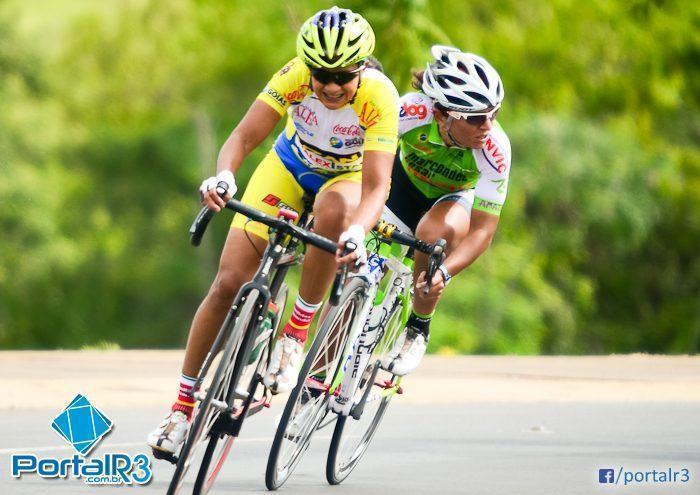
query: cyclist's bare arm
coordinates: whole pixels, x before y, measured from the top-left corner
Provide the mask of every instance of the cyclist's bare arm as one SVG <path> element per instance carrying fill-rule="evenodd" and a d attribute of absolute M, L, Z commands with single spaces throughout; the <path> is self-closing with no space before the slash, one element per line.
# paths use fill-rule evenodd
<path fill-rule="evenodd" d="M 451 251 L 445 260 L 444 264 L 451 275 L 455 275 L 470 265 L 489 247 L 495 234 L 500 216 L 474 209 L 471 214 L 471 220 L 469 232 L 465 238 L 456 246 L 452 246 Z"/>
<path fill-rule="evenodd" d="M 273 130 L 281 118 L 280 114 L 262 101 L 256 99 L 246 114 L 230 135 L 220 150 L 217 161 L 217 174 L 227 169 L 236 174 L 246 156 L 260 144 Z M 202 203 L 217 212 L 224 207 L 226 200 L 231 199 L 228 194 L 223 198 L 219 197 L 214 188 L 204 194 Z"/>
<path fill-rule="evenodd" d="M 394 157 L 394 153 L 383 151 L 366 151 L 363 158 L 362 173 L 362 186 L 360 203 L 350 223 L 362 226 L 365 232 L 369 232 L 373 228 L 380 216 L 387 197 Z M 355 253 L 338 258 L 339 263 L 348 263 L 354 259 Z"/>

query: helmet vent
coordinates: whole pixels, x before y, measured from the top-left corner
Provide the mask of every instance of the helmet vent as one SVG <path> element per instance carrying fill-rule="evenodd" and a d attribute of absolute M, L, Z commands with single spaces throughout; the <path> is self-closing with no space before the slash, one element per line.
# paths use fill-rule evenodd
<path fill-rule="evenodd" d="M 470 97 L 481 103 L 486 105 L 490 105 L 490 101 L 484 96 L 478 93 L 477 93 L 469 91 L 465 93 Z"/>
<path fill-rule="evenodd" d="M 464 84 L 464 81 L 457 77 L 449 75 L 444 75 L 443 78 L 453 83 L 453 84 L 460 85 Z"/>
<path fill-rule="evenodd" d="M 460 98 L 450 95 L 445 95 L 445 97 L 449 102 L 459 106 L 462 107 L 469 107 L 471 106 L 469 102 Z"/>
<path fill-rule="evenodd" d="M 475 64 L 475 68 L 477 73 L 479 77 L 487 88 L 489 87 L 489 83 L 488 78 L 483 70 L 480 66 Z"/>

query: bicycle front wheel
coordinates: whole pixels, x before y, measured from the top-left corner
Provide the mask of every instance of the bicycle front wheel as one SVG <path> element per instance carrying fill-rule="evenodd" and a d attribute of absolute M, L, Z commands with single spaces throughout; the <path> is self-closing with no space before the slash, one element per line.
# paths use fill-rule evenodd
<path fill-rule="evenodd" d="M 255 312 L 259 294 L 258 290 L 252 290 L 247 295 L 235 317 L 230 319 L 231 330 L 222 327 L 222 331 L 230 332 L 215 373 L 209 385 L 206 395 L 197 408 L 188 435 L 179 455 L 177 465 L 167 492 L 168 495 L 176 495 L 182 487 L 187 473 L 195 458 L 197 452 L 209 436 L 212 427 L 225 407 L 228 392 L 238 381 L 238 377 L 234 376 L 234 365 L 243 337 L 244 331 L 248 326 Z M 203 462 L 208 463 L 213 453 L 207 449 Z"/>
<path fill-rule="evenodd" d="M 356 405 L 349 416 L 340 415 L 335 426 L 329 450 L 326 467 L 326 479 L 332 485 L 338 485 L 350 474 L 366 451 L 381 421 L 394 394 L 398 391 L 400 378 L 380 368 L 381 360 L 389 351 L 403 330 L 401 314 L 402 304 L 398 298 L 385 320 L 383 336 L 375 347 L 352 400 Z"/>
<path fill-rule="evenodd" d="M 258 335 L 257 331 L 258 323 L 257 319 L 249 319 L 248 335 L 257 335 L 254 343 L 255 355 L 244 356 L 245 339 L 236 359 L 238 360 L 245 359 L 248 364 L 243 368 L 237 387 L 233 390 L 229 390 L 227 403 L 240 407 L 247 396 L 251 394 L 256 398 L 251 402 L 256 403 L 265 398 L 256 396 L 256 392 L 260 383 L 260 377 L 264 372 L 267 365 L 270 352 L 269 343 L 272 339 L 264 335 Z M 235 439 L 233 435 L 219 434 L 211 434 L 195 484 L 193 492 L 196 495 L 202 495 L 209 492 L 226 460 Z M 279 311 L 269 331 L 272 335 L 276 334 L 288 297 L 288 287 L 283 283 L 274 301 Z M 256 346 L 255 342 L 260 342 Z"/>
<path fill-rule="evenodd" d="M 298 383 L 290 394 L 278 426 L 268 459 L 265 481 L 268 489 L 275 490 L 284 484 L 295 468 L 309 445 L 313 433 L 318 429 L 327 413 L 328 390 L 338 369 L 344 365 L 340 362 L 352 326 L 366 301 L 367 295 L 367 283 L 357 278 L 353 278 L 347 284 L 341 296 L 339 303 L 329 311 L 318 330 L 300 371 Z"/>

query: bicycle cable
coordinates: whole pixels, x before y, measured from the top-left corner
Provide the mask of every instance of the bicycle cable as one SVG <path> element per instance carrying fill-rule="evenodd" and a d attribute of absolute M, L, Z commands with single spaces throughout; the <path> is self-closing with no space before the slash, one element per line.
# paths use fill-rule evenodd
<path fill-rule="evenodd" d="M 244 226 L 243 230 L 246 236 L 246 237 L 260 259 L 262 259 L 263 255 L 258 249 L 256 245 L 250 236 L 250 234 L 247 230 L 248 223 L 254 221 L 249 218 L 245 223 Z"/>

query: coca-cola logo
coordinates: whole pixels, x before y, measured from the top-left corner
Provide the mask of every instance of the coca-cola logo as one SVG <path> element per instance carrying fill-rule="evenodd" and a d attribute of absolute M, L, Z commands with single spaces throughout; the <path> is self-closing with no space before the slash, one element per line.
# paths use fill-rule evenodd
<path fill-rule="evenodd" d="M 343 126 L 337 123 L 332 130 L 333 134 L 338 134 L 348 136 L 359 136 L 361 132 L 361 127 L 357 125 Z"/>

